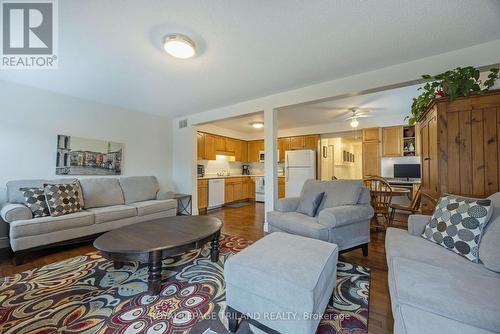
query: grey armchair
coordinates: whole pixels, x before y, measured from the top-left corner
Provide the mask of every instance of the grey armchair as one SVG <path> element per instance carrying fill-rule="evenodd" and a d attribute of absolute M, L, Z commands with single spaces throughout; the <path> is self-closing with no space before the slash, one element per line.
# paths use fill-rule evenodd
<path fill-rule="evenodd" d="M 300 197 L 286 198 L 279 200 L 276 211 L 268 212 L 267 217 L 269 232 L 283 232 L 317 239 L 337 244 L 339 251 L 346 251 L 358 248 L 363 248 L 363 255 L 367 256 L 370 237 L 370 220 L 373 216 L 374 212 L 370 204 L 370 197 L 369 190 L 363 186 L 361 180 L 339 180 L 329 181 L 307 180 L 303 187 L 302 193 L 311 192 L 324 192 L 325 194 L 316 216 L 312 217 L 296 212 L 300 201 Z"/>

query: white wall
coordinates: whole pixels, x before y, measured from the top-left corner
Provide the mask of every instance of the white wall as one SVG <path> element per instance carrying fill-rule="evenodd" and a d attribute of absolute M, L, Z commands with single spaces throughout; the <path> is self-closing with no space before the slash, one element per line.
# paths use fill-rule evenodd
<path fill-rule="evenodd" d="M 131 111 L 7 82 L 0 80 L 0 203 L 5 202 L 6 182 L 14 179 L 55 178 L 56 144 L 58 134 L 63 134 L 91 138 L 109 140 L 124 144 L 122 175 L 156 175 L 163 189 L 169 189 L 173 187 L 171 180 L 172 164 L 172 122 L 167 118 Z M 7 224 L 0 221 L 0 238 L 6 235 Z"/>

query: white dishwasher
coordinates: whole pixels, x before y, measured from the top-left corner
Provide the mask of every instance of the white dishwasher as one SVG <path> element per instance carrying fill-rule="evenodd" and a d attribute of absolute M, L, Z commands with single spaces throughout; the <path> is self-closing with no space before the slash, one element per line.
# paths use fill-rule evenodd
<path fill-rule="evenodd" d="M 208 209 L 212 209 L 222 207 L 224 204 L 224 196 L 225 180 L 223 179 L 209 179 L 208 186 Z"/>

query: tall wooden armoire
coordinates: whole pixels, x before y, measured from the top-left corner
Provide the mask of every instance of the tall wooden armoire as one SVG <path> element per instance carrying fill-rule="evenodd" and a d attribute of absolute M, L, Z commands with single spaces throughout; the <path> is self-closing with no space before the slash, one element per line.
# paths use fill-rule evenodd
<path fill-rule="evenodd" d="M 423 194 L 421 208 L 424 213 L 430 213 L 434 208 L 431 198 L 437 199 L 443 194 L 448 193 L 471 197 L 486 197 L 500 190 L 500 144 L 498 139 L 500 132 L 500 89 L 480 95 L 458 98 L 451 102 L 446 98 L 437 99 L 428 108 L 419 120 L 421 141 L 422 190 Z"/>

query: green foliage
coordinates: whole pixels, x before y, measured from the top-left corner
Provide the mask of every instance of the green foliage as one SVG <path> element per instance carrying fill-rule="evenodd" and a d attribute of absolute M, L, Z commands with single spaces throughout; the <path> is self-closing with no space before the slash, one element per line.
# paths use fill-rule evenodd
<path fill-rule="evenodd" d="M 500 77 L 499 73 L 499 69 L 495 68 L 491 69 L 487 79 L 483 82 L 479 79 L 480 71 L 473 67 L 470 66 L 462 68 L 459 67 L 434 76 L 426 74 L 421 77 L 427 81 L 423 87 L 418 89 L 423 91 L 419 96 L 413 99 L 411 110 L 411 115 L 406 117 L 410 125 L 414 125 L 433 100 L 440 97 L 447 97 L 451 101 L 459 97 L 468 96 L 472 94 L 481 94 L 491 88 Z"/>

